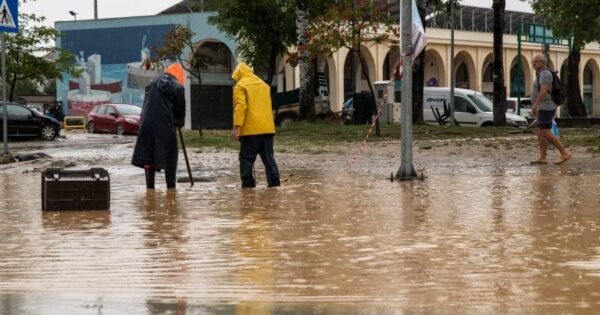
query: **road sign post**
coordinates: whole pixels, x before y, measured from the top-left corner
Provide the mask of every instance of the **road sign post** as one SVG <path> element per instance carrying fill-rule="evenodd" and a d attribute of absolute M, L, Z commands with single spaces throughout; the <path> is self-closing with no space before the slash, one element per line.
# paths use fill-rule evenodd
<path fill-rule="evenodd" d="M 18 0 L 1 0 L 0 7 L 0 20 L 1 44 L 2 54 L 1 58 L 2 68 L 2 78 L 1 82 L 2 86 L 3 122 L 3 157 L 6 161 L 9 157 L 8 142 L 8 118 L 6 94 L 7 94 L 6 79 L 6 33 L 14 33 L 18 32 Z"/>
<path fill-rule="evenodd" d="M 412 0 L 401 0 L 401 43 L 402 65 L 403 73 L 402 77 L 401 114 L 401 166 L 395 177 L 401 180 L 409 180 L 416 179 L 417 177 L 413 164 L 412 131 L 412 87 L 413 83 L 412 78 L 412 57 L 411 53 L 413 52 L 412 33 L 413 22 L 412 21 L 412 13 L 413 7 Z"/>

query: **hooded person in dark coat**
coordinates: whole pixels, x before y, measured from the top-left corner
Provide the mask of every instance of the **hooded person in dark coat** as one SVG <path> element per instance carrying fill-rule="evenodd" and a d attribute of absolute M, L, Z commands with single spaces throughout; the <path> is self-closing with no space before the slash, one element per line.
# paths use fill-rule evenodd
<path fill-rule="evenodd" d="M 156 171 L 165 170 L 167 189 L 174 189 L 176 185 L 176 175 L 178 158 L 177 129 L 183 127 L 184 123 L 186 107 L 184 88 L 184 73 L 180 64 L 174 64 L 167 68 L 166 73 L 153 80 L 145 89 L 145 95 L 137 141 L 131 163 L 145 170 L 147 189 L 154 189 Z"/>

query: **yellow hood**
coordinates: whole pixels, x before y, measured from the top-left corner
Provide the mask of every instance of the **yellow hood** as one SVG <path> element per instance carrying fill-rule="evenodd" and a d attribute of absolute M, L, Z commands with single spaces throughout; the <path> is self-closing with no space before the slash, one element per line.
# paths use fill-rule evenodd
<path fill-rule="evenodd" d="M 252 68 L 249 67 L 246 63 L 242 62 L 240 62 L 234 71 L 232 75 L 232 79 L 236 81 L 240 81 L 241 78 L 248 75 L 252 75 L 254 74 Z"/>

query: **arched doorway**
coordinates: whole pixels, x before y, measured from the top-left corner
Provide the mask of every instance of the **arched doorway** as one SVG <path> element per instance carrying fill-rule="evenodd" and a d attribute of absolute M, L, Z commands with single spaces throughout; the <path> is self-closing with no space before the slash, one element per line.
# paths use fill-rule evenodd
<path fill-rule="evenodd" d="M 199 64 L 201 73 L 202 88 L 196 78 L 191 77 L 191 108 L 192 128 L 197 129 L 201 128 L 206 129 L 227 129 L 232 127 L 232 123 L 231 119 L 233 112 L 233 96 L 231 75 L 236 61 L 232 52 L 227 44 L 215 39 L 207 39 L 196 44 L 198 48 L 193 56 Z"/>
<path fill-rule="evenodd" d="M 474 62 L 471 56 L 467 52 L 461 51 L 463 52 L 459 52 L 455 58 L 455 80 L 457 88 L 462 88 L 467 89 L 476 90 L 476 71 Z"/>
<path fill-rule="evenodd" d="M 428 49 L 425 54 L 424 68 L 425 76 L 425 86 L 430 87 L 442 87 L 447 86 L 445 78 L 445 69 L 446 69 L 440 54 L 434 49 Z"/>
<path fill-rule="evenodd" d="M 584 68 L 583 75 L 583 101 L 585 105 L 587 114 L 592 115 L 600 113 L 600 70 L 595 60 L 591 59 L 586 64 Z"/>
<path fill-rule="evenodd" d="M 368 84 L 367 77 L 365 76 L 357 53 L 351 54 L 350 52 L 346 57 L 344 65 L 344 101 L 348 99 L 354 92 L 370 91 Z M 375 63 L 373 58 L 369 51 L 363 46 L 361 49 L 361 53 L 367 67 L 366 71 L 369 75 L 369 78 L 373 84 L 375 78 Z"/>
<path fill-rule="evenodd" d="M 224 42 L 207 40 L 201 43 L 194 57 L 198 62 L 202 73 L 206 75 L 206 80 L 204 77 L 202 81 L 208 81 L 205 83 L 222 80 L 222 75 L 229 75 L 232 73 L 235 60 L 228 46 L 223 43 Z M 225 81 L 229 81 L 228 77 Z"/>
<path fill-rule="evenodd" d="M 564 61 L 562 65 L 560 70 L 560 74 L 561 82 L 563 83 L 563 87 L 567 85 L 568 73 L 568 64 L 567 60 Z"/>
<path fill-rule="evenodd" d="M 383 80 L 390 80 L 395 70 L 394 67 L 399 63 L 400 59 L 400 48 L 397 46 L 392 46 L 389 51 L 384 60 L 383 71 Z M 396 75 L 394 79 L 399 81 L 400 77 L 400 73 L 397 71 Z"/>
<path fill-rule="evenodd" d="M 531 76 L 531 69 L 527 60 L 524 56 L 521 56 L 521 78 L 518 77 L 518 56 L 516 56 L 511 63 L 510 72 L 510 97 L 517 97 L 519 96 L 524 97 L 529 94 L 532 85 Z"/>
<path fill-rule="evenodd" d="M 487 96 L 489 97 L 489 96 L 493 95 L 493 54 L 490 53 L 485 59 L 483 65 L 482 74 L 483 72 L 482 81 L 482 93 Z"/>

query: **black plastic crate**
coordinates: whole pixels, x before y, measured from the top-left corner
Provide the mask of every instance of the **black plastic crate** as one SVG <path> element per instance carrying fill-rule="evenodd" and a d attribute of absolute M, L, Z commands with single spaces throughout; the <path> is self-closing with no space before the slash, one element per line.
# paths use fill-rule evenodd
<path fill-rule="evenodd" d="M 89 170 L 72 170 L 48 169 L 42 173 L 42 211 L 71 210 L 110 210 L 110 176 L 107 170 L 100 168 L 93 168 Z"/>

